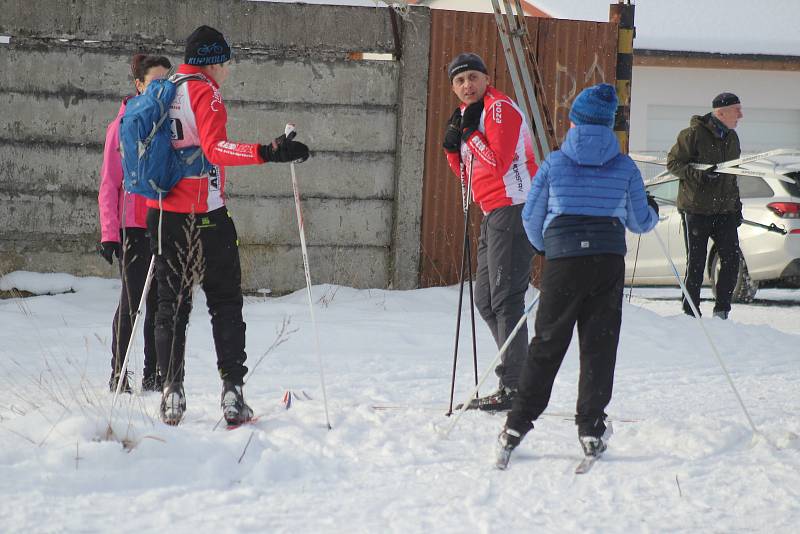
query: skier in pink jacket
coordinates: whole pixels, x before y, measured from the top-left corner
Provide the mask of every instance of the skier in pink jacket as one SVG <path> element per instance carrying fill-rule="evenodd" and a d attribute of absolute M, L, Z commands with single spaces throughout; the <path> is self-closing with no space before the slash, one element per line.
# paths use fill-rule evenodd
<path fill-rule="evenodd" d="M 128 346 L 136 313 L 143 291 L 151 256 L 149 236 L 146 235 L 146 220 L 147 208 L 144 197 L 126 193 L 123 188 L 123 173 L 119 144 L 119 126 L 129 97 L 125 97 L 116 118 L 107 127 L 98 199 L 101 231 L 101 242 L 98 248 L 100 255 L 111 265 L 117 257 L 122 283 L 120 299 L 112 324 L 112 371 L 109 385 L 110 391 L 115 391 L 120 377 L 120 371 Z M 157 306 L 157 292 L 155 278 L 148 292 L 144 328 L 144 363 L 142 389 L 146 391 L 161 391 L 162 381 L 157 369 L 154 341 L 154 319 Z M 131 67 L 137 94 L 141 94 L 152 80 L 166 76 L 172 64 L 166 57 L 138 54 L 133 57 Z M 126 374 L 122 388 L 123 392 L 132 392 L 129 378 Z"/>

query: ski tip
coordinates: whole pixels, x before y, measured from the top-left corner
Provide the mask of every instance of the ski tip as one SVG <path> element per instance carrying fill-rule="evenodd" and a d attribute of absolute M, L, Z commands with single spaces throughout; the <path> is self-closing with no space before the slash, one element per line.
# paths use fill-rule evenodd
<path fill-rule="evenodd" d="M 589 472 L 600 456 L 586 456 L 576 467 L 574 471 L 575 475 L 585 474 Z"/>
<path fill-rule="evenodd" d="M 508 465 L 513 448 L 501 447 L 495 451 L 495 459 L 494 464 L 496 469 L 501 470 L 507 470 Z"/>
<path fill-rule="evenodd" d="M 246 421 L 239 423 L 230 424 L 226 424 L 226 430 L 231 431 L 229 430 L 234 430 L 243 426 L 244 426 L 256 423 L 259 419 L 259 416 L 254 416 Z"/>

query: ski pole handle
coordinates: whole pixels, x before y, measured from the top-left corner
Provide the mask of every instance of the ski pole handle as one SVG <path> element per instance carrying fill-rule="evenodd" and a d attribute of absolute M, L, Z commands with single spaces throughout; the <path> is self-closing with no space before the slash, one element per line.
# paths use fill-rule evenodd
<path fill-rule="evenodd" d="M 285 131 L 284 133 L 285 135 L 287 140 L 289 140 L 293 139 L 296 135 L 297 131 L 296 130 L 296 126 L 292 123 L 287 123 L 285 127 Z"/>

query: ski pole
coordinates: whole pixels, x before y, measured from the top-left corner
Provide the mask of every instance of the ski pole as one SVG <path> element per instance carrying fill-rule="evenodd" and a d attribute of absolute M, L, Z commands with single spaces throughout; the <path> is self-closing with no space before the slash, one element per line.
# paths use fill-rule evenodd
<path fill-rule="evenodd" d="M 154 269 L 155 255 L 153 255 L 150 262 L 143 290 L 137 308 L 136 315 L 132 329 L 131 334 L 125 356 L 120 369 L 119 378 L 117 382 L 115 392 L 112 401 L 111 412 L 109 418 L 110 423 L 117 399 L 121 391 L 124 377 L 126 372 L 129 359 L 133 345 L 133 340 L 137 332 L 140 321 L 142 317 L 142 306 L 146 301 L 146 297 L 149 291 L 154 274 Z"/>
<path fill-rule="evenodd" d="M 469 274 L 470 278 L 469 282 L 470 301 L 472 322 L 473 348 L 475 375 L 477 385 L 477 358 L 473 296 L 471 274 L 471 261 L 469 227 L 469 217 L 470 199 L 472 186 L 473 164 L 474 159 L 470 159 L 466 190 L 464 190 L 463 169 L 461 178 L 464 218 L 464 239 L 462 245 L 462 258 L 460 274 L 459 293 L 455 338 L 449 408 L 448 415 L 452 414 L 455 381 L 460 333 L 461 317 L 463 306 L 464 273 L 467 263 L 469 266 Z"/>
<path fill-rule="evenodd" d="M 294 199 L 300 239 L 303 264 L 307 291 L 307 295 L 314 335 L 316 356 L 318 361 L 326 422 L 328 430 L 332 429 L 329 416 L 324 371 L 320 348 L 318 329 L 315 317 L 314 311 L 310 272 L 304 228 L 304 220 L 302 214 L 300 200 L 298 181 L 297 181 L 294 162 L 291 162 L 290 167 Z M 296 128 L 294 124 L 288 123 L 285 128 L 285 135 L 287 140 L 294 138 L 296 134 Z"/>
<path fill-rule="evenodd" d="M 701 318 L 698 310 L 676 268 L 658 231 L 654 230 L 654 233 L 665 257 L 669 263 L 682 291 L 684 297 L 688 303 L 696 319 L 707 339 L 714 355 L 718 362 L 751 428 L 756 436 L 760 434 L 747 409 L 729 373 L 719 352 Z"/>
<path fill-rule="evenodd" d="M 467 233 L 467 269 L 470 311 L 470 319 L 472 340 L 473 358 L 474 382 L 476 386 L 478 382 L 477 347 L 474 297 L 473 286 L 473 281 L 471 246 L 471 237 L 469 231 Z M 478 395 L 476 392 L 476 399 Z"/>
<path fill-rule="evenodd" d="M 440 435 L 442 439 L 446 439 L 467 409 L 470 401 L 493 370 L 502 356 L 517 334 L 527 319 L 528 316 L 534 308 L 538 301 L 541 293 L 539 293 L 528 306 L 510 334 L 499 350 L 494 359 L 480 378 L 479 382 L 471 392 L 456 415 L 452 420 L 449 425 Z"/>
<path fill-rule="evenodd" d="M 764 229 L 768 231 L 778 233 L 785 236 L 788 232 L 783 228 L 779 227 L 774 223 L 767 225 L 753 221 L 743 219 L 742 223 L 747 225 Z"/>
<path fill-rule="evenodd" d="M 474 156 L 470 157 L 469 176 L 469 190 L 465 198 L 466 213 L 465 214 L 466 219 L 465 230 L 465 240 L 467 267 L 467 271 L 470 302 L 470 318 L 472 341 L 474 380 L 476 386 L 478 381 L 477 345 L 476 336 L 475 308 L 474 303 L 473 280 L 471 246 L 471 238 L 469 220 L 469 213 L 473 170 Z M 476 392 L 476 399 L 478 395 Z"/>
<path fill-rule="evenodd" d="M 640 249 L 641 237 L 642 234 L 639 234 L 638 237 L 635 257 L 632 275 L 630 288 L 628 297 L 628 301 L 630 304 L 632 297 L 633 287 L 635 279 L 636 267 L 637 267 L 639 250 Z"/>
<path fill-rule="evenodd" d="M 743 224 L 764 229 L 768 231 L 778 233 L 785 236 L 788 232 L 787 230 L 778 226 L 774 223 L 767 225 L 753 221 L 744 219 L 742 221 Z M 654 197 L 656 201 L 674 206 L 678 205 L 676 203 L 670 200 L 659 197 Z"/>

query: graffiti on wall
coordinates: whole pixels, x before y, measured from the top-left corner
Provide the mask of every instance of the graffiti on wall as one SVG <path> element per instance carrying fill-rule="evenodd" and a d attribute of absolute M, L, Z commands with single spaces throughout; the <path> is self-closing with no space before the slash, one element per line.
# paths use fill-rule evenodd
<path fill-rule="evenodd" d="M 563 125 L 563 128 L 556 127 L 557 132 L 565 132 L 561 135 L 557 135 L 559 145 L 564 141 L 569 121 L 568 115 L 573 101 L 579 91 L 586 87 L 607 81 L 598 53 L 594 52 L 593 60 L 583 76 L 576 77 L 574 73 L 575 69 L 561 63 L 557 60 L 556 67 L 555 86 L 553 110 L 553 119 L 556 125 Z"/>

